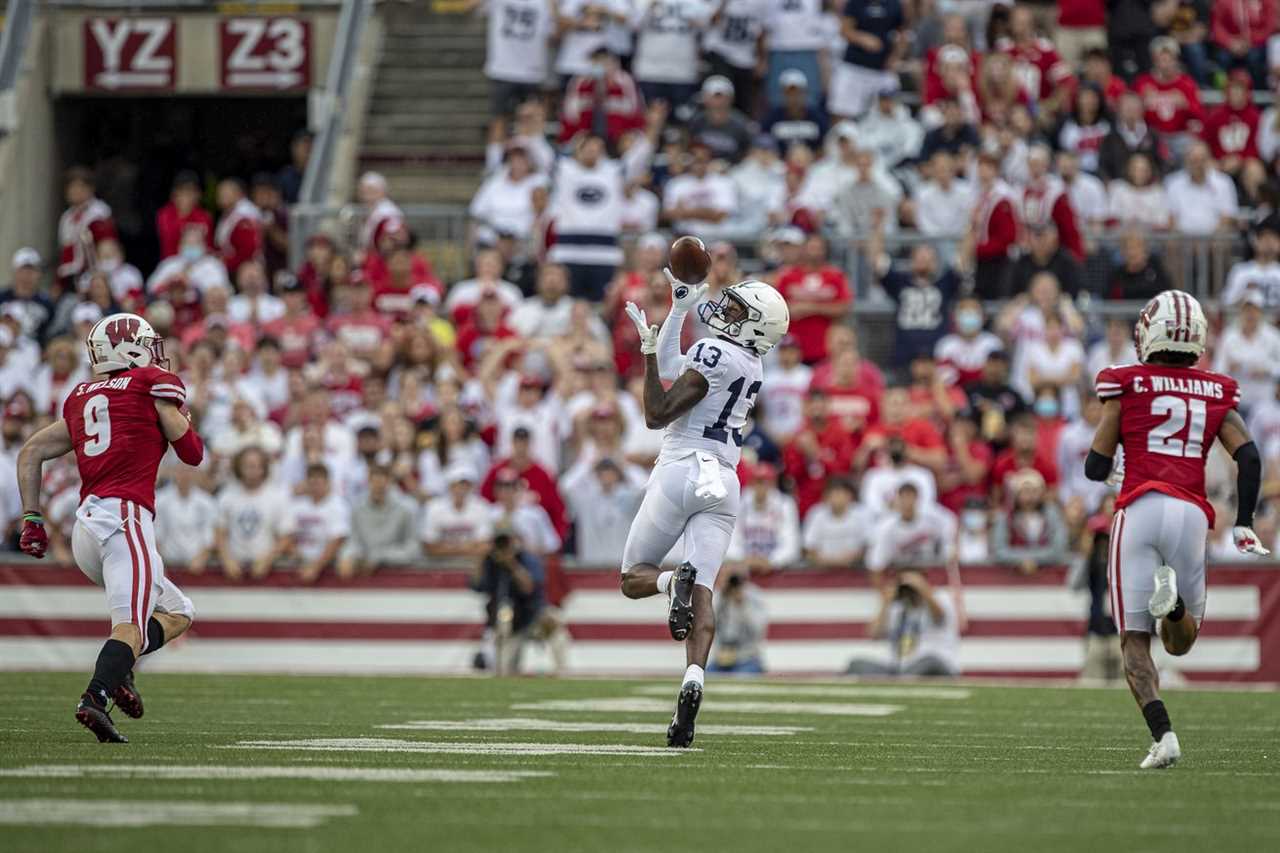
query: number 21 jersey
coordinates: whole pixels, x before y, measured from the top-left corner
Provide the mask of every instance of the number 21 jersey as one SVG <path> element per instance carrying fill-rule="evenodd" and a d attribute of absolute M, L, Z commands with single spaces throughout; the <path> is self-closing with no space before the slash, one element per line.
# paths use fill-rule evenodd
<path fill-rule="evenodd" d="M 1118 399 L 1121 405 L 1120 431 L 1125 461 L 1125 476 L 1116 506 L 1121 509 L 1149 491 L 1157 491 L 1202 507 L 1212 527 L 1215 515 L 1205 493 L 1205 460 L 1226 415 L 1241 402 L 1238 382 L 1223 374 L 1196 369 L 1147 364 L 1133 364 L 1105 368 L 1097 375 L 1096 390 L 1102 401 Z"/>
<path fill-rule="evenodd" d="M 63 404 L 63 416 L 68 426 L 82 482 L 80 495 L 82 503 L 89 495 L 133 501 L 154 512 L 156 473 L 169 444 L 163 433 L 154 400 L 166 400 L 180 406 L 185 402 L 185 389 L 180 379 L 168 371 L 150 366 L 121 371 L 94 381 L 78 383 Z"/>
<path fill-rule="evenodd" d="M 742 431 L 762 385 L 763 370 L 760 358 L 743 347 L 720 339 L 708 337 L 698 340 L 684 356 L 681 374 L 693 369 L 705 377 L 709 386 L 707 394 L 687 412 L 666 427 L 660 460 L 680 458 L 695 450 L 710 452 L 727 465 L 736 468 L 741 457 Z"/>

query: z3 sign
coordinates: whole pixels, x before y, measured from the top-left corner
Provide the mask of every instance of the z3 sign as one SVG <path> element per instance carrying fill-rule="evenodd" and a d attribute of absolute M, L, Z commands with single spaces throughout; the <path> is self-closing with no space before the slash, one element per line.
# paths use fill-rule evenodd
<path fill-rule="evenodd" d="M 168 90 L 173 89 L 176 71 L 176 43 L 174 19 L 161 17 L 109 18 L 92 17 L 85 20 L 83 26 L 84 76 L 85 88 L 93 90 Z"/>
<path fill-rule="evenodd" d="M 307 88 L 310 84 L 310 21 L 288 17 L 234 17 L 221 20 L 219 30 L 221 66 L 221 85 L 223 89 L 260 90 L 294 90 Z"/>

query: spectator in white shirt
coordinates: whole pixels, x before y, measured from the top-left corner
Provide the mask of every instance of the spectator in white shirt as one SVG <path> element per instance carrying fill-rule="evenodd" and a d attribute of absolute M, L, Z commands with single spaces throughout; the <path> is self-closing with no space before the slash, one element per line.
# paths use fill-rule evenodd
<path fill-rule="evenodd" d="M 221 259 L 208 251 L 204 226 L 193 225 L 184 229 L 179 246 L 179 253 L 162 261 L 146 282 L 147 293 L 154 295 L 164 292 L 177 282 L 182 282 L 196 294 L 202 293 L 211 287 L 221 286 L 231 289 L 227 271 Z"/>
<path fill-rule="evenodd" d="M 908 107 L 899 101 L 896 83 L 882 87 L 877 91 L 875 103 L 857 125 L 861 145 L 873 151 L 883 167 L 891 172 L 918 155 L 924 138 L 924 129 L 912 116 Z"/>
<path fill-rule="evenodd" d="M 527 150 L 519 143 L 508 144 L 505 159 L 505 167 L 496 171 L 483 182 L 470 203 L 469 214 L 472 219 L 496 232 L 512 234 L 517 240 L 527 240 L 531 235 L 535 216 L 532 197 L 534 188 L 548 185 L 547 176 L 534 170 Z"/>
<path fill-rule="evenodd" d="M 518 286 L 501 278 L 506 263 L 501 254 L 492 248 L 477 252 L 475 259 L 475 277 L 455 283 L 449 290 L 443 305 L 445 312 L 452 317 L 461 309 L 472 309 L 491 288 L 495 292 L 498 298 L 509 311 L 519 306 L 524 297 Z"/>
<path fill-rule="evenodd" d="M 780 76 L 787 70 L 794 69 L 804 74 L 807 81 L 806 89 L 810 108 L 821 108 L 824 103 L 825 62 L 822 54 L 826 46 L 828 35 L 824 25 L 824 0 L 768 0 L 769 5 L 765 21 L 765 42 L 768 50 L 767 99 L 770 106 L 778 106 L 783 102 Z"/>
<path fill-rule="evenodd" d="M 708 0 L 641 0 L 632 8 L 631 23 L 636 32 L 635 47 L 631 70 L 647 102 L 665 100 L 680 119 L 687 118 L 679 108 L 689 106 L 699 81 L 699 40 L 719 5 Z"/>
<path fill-rule="evenodd" d="M 95 269 L 107 276 L 113 298 L 121 304 L 130 304 L 140 297 L 144 288 L 144 280 L 138 268 L 126 261 L 123 248 L 115 238 L 108 238 L 98 242 L 95 247 Z"/>
<path fill-rule="evenodd" d="M 810 508 L 804 520 L 802 541 L 806 560 L 811 565 L 822 568 L 852 568 L 859 562 L 870 541 L 869 536 L 872 524 L 868 514 L 854 504 L 854 491 L 852 485 L 844 479 L 837 478 L 827 481 L 822 502 Z"/>
<path fill-rule="evenodd" d="M 232 323 L 247 323 L 259 327 L 282 317 L 285 312 L 284 301 L 268 292 L 268 281 L 265 268 L 258 260 L 251 260 L 242 264 L 237 271 L 236 280 L 237 294 L 229 299 L 227 314 Z"/>
<path fill-rule="evenodd" d="M 1239 315 L 1223 332 L 1218 342 L 1214 369 L 1236 379 L 1240 385 L 1241 411 L 1247 413 L 1254 404 L 1271 396 L 1274 376 L 1280 363 L 1280 331 L 1264 318 L 1265 296 L 1258 289 L 1248 289 L 1239 303 Z"/>
<path fill-rule="evenodd" d="M 560 490 L 565 497 L 575 522 L 575 558 L 580 565 L 595 567 L 615 567 L 620 565 L 624 545 L 632 522 L 642 500 L 647 474 L 643 469 L 605 457 L 590 466 L 581 466 L 568 473 L 560 482 Z"/>
<path fill-rule="evenodd" d="M 493 531 L 491 510 L 488 504 L 473 491 L 477 475 L 468 466 L 459 465 L 446 472 L 447 494 L 429 501 L 425 507 L 422 534 L 425 552 L 429 557 L 476 557 L 482 555 L 489 547 Z"/>
<path fill-rule="evenodd" d="M 719 227 L 733 212 L 737 203 L 737 190 L 732 179 L 725 175 L 712 173 L 710 169 L 712 156 L 710 148 L 703 144 L 691 144 L 689 168 L 686 172 L 668 181 L 663 196 L 663 215 L 679 233 L 698 235 L 708 239 L 721 233 Z"/>
<path fill-rule="evenodd" d="M 545 263 L 539 268 L 536 294 L 525 299 L 512 313 L 507 323 L 521 338 L 556 338 L 565 334 L 570 328 L 573 301 L 568 295 L 569 282 L 567 272 L 561 264 Z"/>
<path fill-rule="evenodd" d="M 802 362 L 803 353 L 795 336 L 788 335 L 783 337 L 777 348 L 775 357 L 766 360 L 765 369 L 766 378 L 760 394 L 759 418 L 762 427 L 772 440 L 780 444 L 784 443 L 804 425 L 803 403 L 808 394 L 813 370 Z"/>
<path fill-rule="evenodd" d="M 1079 341 L 1066 335 L 1062 319 L 1057 314 L 1050 314 L 1045 319 L 1043 335 L 1040 339 L 1028 341 L 1022 349 L 1020 363 L 1023 372 L 1014 385 L 1029 399 L 1045 388 L 1052 388 L 1058 393 L 1064 415 L 1069 418 L 1075 416 L 1079 409 L 1079 388 L 1085 364 L 1085 354 Z"/>
<path fill-rule="evenodd" d="M 232 461 L 231 470 L 235 480 L 219 493 L 214 528 L 216 548 L 223 573 L 231 580 L 241 580 L 247 567 L 252 578 L 264 578 L 270 571 L 276 554 L 275 543 L 284 527 L 289 501 L 287 496 L 269 480 L 271 460 L 261 448 L 249 447 L 239 452 Z"/>
<path fill-rule="evenodd" d="M 768 134 L 756 134 L 747 157 L 728 173 L 737 190 L 737 208 L 726 223 L 743 235 L 755 236 L 760 232 L 779 223 L 785 214 L 784 208 L 786 199 L 785 165 L 778 157 L 776 140 Z"/>
<path fill-rule="evenodd" d="M 1080 224 L 1090 233 L 1101 229 L 1108 217 L 1109 202 L 1105 186 L 1099 178 L 1088 172 L 1080 170 L 1080 157 L 1073 151 L 1059 151 L 1055 160 L 1058 174 L 1065 186 L 1072 209 L 1076 212 Z"/>
<path fill-rule="evenodd" d="M 1222 299 L 1223 305 L 1232 306 L 1239 302 L 1249 289 L 1255 289 L 1263 295 L 1266 309 L 1274 312 L 1280 305 L 1280 215 L 1272 213 L 1256 227 L 1253 237 L 1254 256 L 1251 260 L 1241 261 L 1234 265 L 1228 273 Z"/>
<path fill-rule="evenodd" d="M 1104 338 L 1089 349 L 1086 364 L 1085 377 L 1087 386 L 1092 387 L 1094 380 L 1102 369 L 1114 365 L 1137 363 L 1137 356 L 1133 341 L 1132 324 L 1125 318 L 1116 317 L 1108 320 L 1105 329 Z"/>
<path fill-rule="evenodd" d="M 741 502 L 735 527 L 730 541 L 727 559 L 736 563 L 741 562 L 750 572 L 767 572 L 793 565 L 801 557 L 801 542 L 799 516 L 795 500 L 777 489 L 777 468 L 767 463 L 758 463 L 750 469 L 748 489 Z"/>
<path fill-rule="evenodd" d="M 927 236 L 962 236 L 968 226 L 975 201 L 973 188 L 970 182 L 958 179 L 956 158 L 947 150 L 939 149 L 929 160 L 926 166 L 927 180 L 920 184 L 912 195 L 909 205 L 913 212 L 916 228 Z"/>
<path fill-rule="evenodd" d="M 899 488 L 890 513 L 877 524 L 869 534 L 870 547 L 866 559 L 866 568 L 881 577 L 886 569 L 919 566 L 944 566 L 953 556 L 956 533 L 956 520 L 953 514 L 931 502 L 924 501 L 915 483 L 904 482 Z"/>
<path fill-rule="evenodd" d="M 931 506 L 936 502 L 937 489 L 935 475 L 929 468 L 907 461 L 907 446 L 900 437 L 892 437 L 884 446 L 885 450 L 880 456 L 888 462 L 869 469 L 863 476 L 861 484 L 860 505 L 868 511 L 872 526 L 892 512 L 902 487 L 910 484 L 922 505 Z"/>
<path fill-rule="evenodd" d="M 1230 177 L 1212 167 L 1209 147 L 1198 140 L 1190 146 L 1185 158 L 1185 168 L 1166 179 L 1166 188 L 1173 213 L 1175 230 L 1189 235 L 1202 236 L 1234 229 L 1239 212 L 1236 189 Z"/>
<path fill-rule="evenodd" d="M 1048 494 L 1043 476 L 1036 469 L 1026 469 L 1011 476 L 1008 482 L 1014 496 L 1012 508 L 996 514 L 992 532 L 992 556 L 997 563 L 1016 566 L 1024 574 L 1034 574 L 1041 566 L 1060 565 L 1069 558 L 1068 532 L 1060 510 Z"/>
<path fill-rule="evenodd" d="M 154 523 L 158 550 L 167 567 L 183 566 L 193 573 L 203 572 L 212 553 L 214 542 L 214 529 L 210 522 L 218 514 L 215 500 L 209 493 L 197 486 L 198 469 L 187 465 L 176 465 L 169 468 L 170 483 L 157 491 L 156 495 Z"/>
<path fill-rule="evenodd" d="M 265 404 L 269 413 L 281 412 L 289 406 L 292 399 L 289 386 L 289 373 L 282 365 L 280 344 L 275 338 L 264 336 L 258 340 L 255 350 L 255 358 L 251 369 L 236 382 L 237 390 L 242 392 L 242 396 L 247 396 L 262 400 Z"/>
<path fill-rule="evenodd" d="M 276 554 L 282 556 L 293 556 L 299 561 L 298 578 L 302 583 L 313 583 L 326 568 L 335 566 L 339 554 L 350 533 L 350 509 L 346 502 L 331 490 L 329 468 L 322 463 L 313 463 L 307 467 L 304 491 L 288 502 L 281 531 L 281 538 L 277 541 Z"/>
<path fill-rule="evenodd" d="M 1112 181 L 1109 189 L 1108 200 L 1109 218 L 1117 221 L 1120 226 L 1134 225 L 1157 230 L 1166 230 L 1172 227 L 1173 215 L 1165 186 L 1156 181 L 1151 161 L 1145 154 L 1135 153 L 1128 158 L 1124 178 Z"/>

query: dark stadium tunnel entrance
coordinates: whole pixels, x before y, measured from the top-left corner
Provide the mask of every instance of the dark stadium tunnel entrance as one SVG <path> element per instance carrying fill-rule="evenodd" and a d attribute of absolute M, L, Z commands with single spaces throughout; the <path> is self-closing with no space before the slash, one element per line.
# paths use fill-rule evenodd
<path fill-rule="evenodd" d="M 156 212 L 168 201 L 174 176 L 183 169 L 192 169 L 201 177 L 205 207 L 214 211 L 213 192 L 217 179 L 235 176 L 247 181 L 258 171 L 275 173 L 289 162 L 289 146 L 292 135 L 307 126 L 307 104 L 305 96 L 273 97 L 62 97 L 55 101 L 57 194 L 61 197 L 61 177 L 67 168 L 83 164 L 96 173 L 98 196 L 111 206 L 128 260 L 145 271 L 151 269 L 159 259 L 155 227 Z"/>

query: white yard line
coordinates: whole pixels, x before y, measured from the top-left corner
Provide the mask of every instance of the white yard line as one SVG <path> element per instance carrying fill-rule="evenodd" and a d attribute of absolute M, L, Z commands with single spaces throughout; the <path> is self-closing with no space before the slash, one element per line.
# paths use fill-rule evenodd
<path fill-rule="evenodd" d="M 101 764 L 97 765 L 32 765 L 24 767 L 0 769 L 0 777 L 23 778 L 77 778 L 89 776 L 100 779 L 103 775 L 149 779 L 239 780 L 285 779 L 319 781 L 414 783 L 433 782 L 458 783 L 489 783 L 514 782 L 556 775 L 548 771 L 360 768 L 331 767 L 194 765 L 133 765 Z"/>
<path fill-rule="evenodd" d="M 712 700 L 704 704 L 704 709 L 717 713 L 780 714 L 828 716 L 851 716 L 884 717 L 905 710 L 902 705 L 875 704 L 731 701 L 727 702 Z M 511 706 L 513 710 L 558 711 L 572 711 L 602 713 L 669 713 L 672 709 L 671 701 L 634 697 L 572 700 L 548 700 L 532 703 L 518 703 Z"/>
<path fill-rule="evenodd" d="M 716 680 L 708 690 L 716 695 L 805 696 L 809 697 L 968 700 L 971 696 L 971 690 L 961 688 L 860 685 L 827 685 L 747 683 L 727 683 Z M 669 695 L 672 691 L 669 685 L 645 685 L 635 688 L 634 692 L 646 695 Z"/>
<path fill-rule="evenodd" d="M 383 730 L 492 732 L 499 731 L 588 732 L 601 732 L 643 734 L 664 733 L 667 727 L 667 723 L 617 722 L 576 722 L 559 720 L 524 718 L 494 718 L 465 720 L 412 720 L 397 724 L 383 724 L 375 727 Z M 696 727 L 698 735 L 774 736 L 786 736 L 813 731 L 812 727 L 756 725 L 724 725 L 707 724 Z"/>
<path fill-rule="evenodd" d="M 336 817 L 355 817 L 359 812 L 354 805 L 319 805 L 280 803 L 182 801 L 70 799 L 69 798 L 0 800 L 0 824 L 45 825 L 84 825 L 100 829 L 118 827 L 164 826 L 170 828 L 200 826 L 231 826 L 269 828 L 315 828 Z"/>
<path fill-rule="evenodd" d="M 448 742 L 414 741 L 380 738 L 317 738 L 294 740 L 251 740 L 221 747 L 229 749 L 265 749 L 287 751 L 366 752 L 380 752 L 528 756 L 579 755 L 671 756 L 695 750 L 676 750 L 665 747 L 617 744 L 571 744 L 512 742 Z"/>

